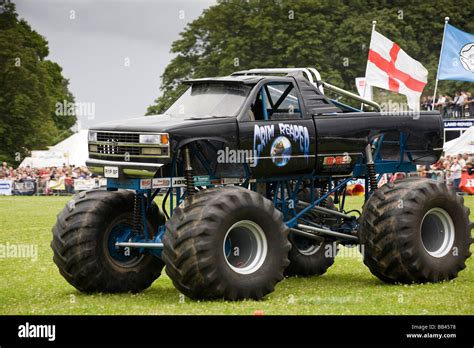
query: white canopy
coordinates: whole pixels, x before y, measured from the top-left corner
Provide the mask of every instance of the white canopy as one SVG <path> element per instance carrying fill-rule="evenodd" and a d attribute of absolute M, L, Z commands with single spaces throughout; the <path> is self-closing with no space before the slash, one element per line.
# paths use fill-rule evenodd
<path fill-rule="evenodd" d="M 459 137 L 450 141 L 446 142 L 443 147 L 443 149 L 446 155 L 452 155 L 468 153 L 469 154 L 474 154 L 474 125 L 468 129 Z"/>
<path fill-rule="evenodd" d="M 88 157 L 88 130 L 81 130 L 51 147 L 46 151 L 32 151 L 31 157 L 26 157 L 19 166 L 21 167 L 30 166 L 36 168 L 56 166 L 62 166 L 63 164 L 79 166 L 85 166 L 85 162 Z"/>
<path fill-rule="evenodd" d="M 85 166 L 85 162 L 88 157 L 88 130 L 80 130 L 79 132 L 75 133 L 69 137 L 57 144 L 51 147 L 48 151 L 60 151 L 64 153 L 68 158 L 68 164 L 78 166 Z"/>

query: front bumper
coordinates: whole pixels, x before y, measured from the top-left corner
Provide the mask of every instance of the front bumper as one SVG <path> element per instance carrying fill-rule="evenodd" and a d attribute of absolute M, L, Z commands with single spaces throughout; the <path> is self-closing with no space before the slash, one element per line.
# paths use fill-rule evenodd
<path fill-rule="evenodd" d="M 104 172 L 104 167 L 116 167 L 118 170 L 118 178 L 131 177 L 143 178 L 146 177 L 153 177 L 158 170 L 165 164 L 161 163 L 143 163 L 135 162 L 113 161 L 94 159 L 89 158 L 86 162 L 86 165 L 92 173 L 106 177 L 108 176 Z M 115 176 L 110 176 L 116 178 Z"/>

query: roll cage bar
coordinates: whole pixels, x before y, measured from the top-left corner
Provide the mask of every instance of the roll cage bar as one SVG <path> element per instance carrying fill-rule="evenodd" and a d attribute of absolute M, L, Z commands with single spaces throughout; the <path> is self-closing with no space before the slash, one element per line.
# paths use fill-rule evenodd
<path fill-rule="evenodd" d="M 379 112 L 382 111 L 381 106 L 377 103 L 368 99 L 358 96 L 358 95 L 340 88 L 322 80 L 320 74 L 317 69 L 313 68 L 269 68 L 265 69 L 252 69 L 235 72 L 231 74 L 231 76 L 254 75 L 269 75 L 282 74 L 286 76 L 290 76 L 296 73 L 302 73 L 304 77 L 324 95 L 324 88 L 338 94 L 355 100 L 372 107 Z"/>

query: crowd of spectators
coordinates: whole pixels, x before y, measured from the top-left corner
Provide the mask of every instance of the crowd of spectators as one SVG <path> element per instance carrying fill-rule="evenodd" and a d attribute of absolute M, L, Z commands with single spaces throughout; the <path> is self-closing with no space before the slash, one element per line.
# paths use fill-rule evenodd
<path fill-rule="evenodd" d="M 436 100 L 434 104 L 434 109 L 439 110 L 443 118 L 461 118 L 474 117 L 474 98 L 471 92 L 463 91 L 457 91 L 454 96 L 440 94 Z M 433 97 L 429 96 L 423 98 L 421 102 L 422 108 L 426 110 L 433 110 Z"/>
<path fill-rule="evenodd" d="M 426 168 L 422 168 L 421 175 L 446 183 L 450 187 L 452 187 L 455 191 L 460 192 L 459 186 L 461 181 L 462 173 L 466 172 L 470 175 L 474 174 L 474 156 L 470 156 L 469 154 L 457 154 L 459 155 L 452 156 L 448 155 L 439 159 L 436 163 Z"/>
<path fill-rule="evenodd" d="M 65 193 L 74 193 L 74 179 L 91 179 L 92 175 L 86 166 L 81 167 L 71 166 L 65 164 L 61 167 L 32 168 L 29 166 L 14 168 L 3 161 L 0 171 L 0 180 L 7 179 L 19 182 L 35 180 L 37 185 L 37 192 L 44 194 L 52 194 L 54 190 L 51 187 L 50 183 L 59 183 L 60 185 L 64 184 L 64 189 Z"/>
<path fill-rule="evenodd" d="M 31 180 L 35 180 L 37 185 L 37 194 L 54 194 L 54 188 L 51 188 L 50 182 L 64 184 L 64 189 L 59 190 L 65 193 L 70 194 L 74 193 L 74 180 L 79 179 L 86 179 L 97 180 L 97 178 L 89 171 L 87 167 L 79 167 L 64 165 L 61 167 L 31 168 L 30 166 L 14 168 L 3 161 L 0 171 L 0 180 L 4 179 L 8 179 L 19 182 Z M 455 156 L 446 155 L 440 158 L 434 165 L 419 168 L 418 175 L 431 178 L 445 183 L 455 191 L 460 192 L 459 187 L 463 171 L 467 172 L 470 176 L 474 174 L 474 155 L 464 154 L 459 154 Z M 397 180 L 397 177 L 392 178 Z"/>

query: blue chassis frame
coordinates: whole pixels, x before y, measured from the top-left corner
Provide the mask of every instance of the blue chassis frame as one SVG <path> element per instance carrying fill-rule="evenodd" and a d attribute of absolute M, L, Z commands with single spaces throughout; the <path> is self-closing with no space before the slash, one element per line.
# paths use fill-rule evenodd
<path fill-rule="evenodd" d="M 285 222 L 289 228 L 295 227 L 305 213 L 319 205 L 332 194 L 338 192 L 342 194 L 342 204 L 340 208 L 343 212 L 345 200 L 345 188 L 350 180 L 365 178 L 365 201 L 370 195 L 369 183 L 366 165 L 362 157 L 360 162 L 355 165 L 352 176 L 340 179 L 329 176 L 321 176 L 314 173 L 308 175 L 277 177 L 257 179 L 250 183 L 250 171 L 248 165 L 244 163 L 245 171 L 248 175 L 240 186 L 256 191 L 256 183 L 273 183 L 273 205 L 283 213 Z M 107 190 L 113 191 L 119 189 L 125 189 L 134 190 L 143 203 L 141 212 L 144 235 L 135 237 L 133 242 L 148 243 L 153 244 L 162 242 L 162 238 L 165 232 L 165 225 L 159 225 L 154 238 L 150 238 L 145 220 L 146 210 L 152 200 L 161 189 L 142 189 L 140 185 L 141 178 L 119 180 L 115 179 L 107 179 Z M 372 145 L 374 150 L 373 154 L 378 181 L 385 173 L 408 172 L 416 171 L 416 166 L 412 161 L 412 157 L 406 145 L 406 135 L 400 132 L 399 145 L 400 143 L 399 161 L 382 160 L 380 153 L 384 140 L 382 135 L 374 141 Z M 310 193 L 312 203 L 300 211 L 296 211 L 295 207 L 298 201 L 297 195 L 305 180 L 311 180 L 311 189 Z M 170 217 L 172 216 L 174 207 L 179 205 L 186 196 L 186 191 L 178 187 L 172 187 L 172 180 L 169 189 L 169 199 Z M 316 199 L 314 181 L 321 179 L 327 180 L 330 189 L 323 195 Z M 141 252 L 148 252 L 160 257 L 162 248 L 139 248 Z M 211 175 L 210 166 L 200 154 L 200 152 L 194 153 Z M 351 229 L 358 228 L 354 218 L 351 228 L 340 229 L 335 231 L 342 233 L 349 233 Z M 175 177 L 174 173 L 178 156 L 174 154 L 172 161 L 172 169 L 171 178 Z M 209 176 L 209 180 L 219 180 L 222 178 Z M 208 187 L 222 186 L 220 185 L 204 185 Z M 295 182 L 294 188 L 290 185 L 290 181 Z M 117 238 L 118 242 L 125 241 Z M 406 154 L 408 161 L 404 160 Z"/>

